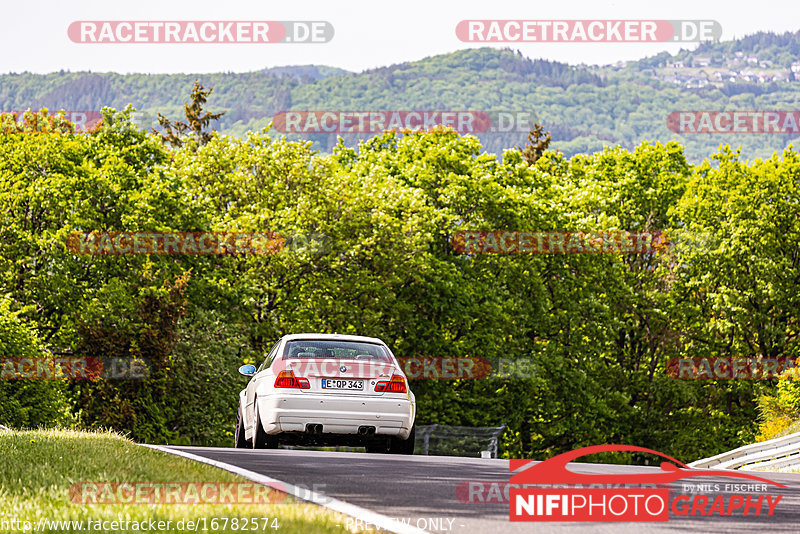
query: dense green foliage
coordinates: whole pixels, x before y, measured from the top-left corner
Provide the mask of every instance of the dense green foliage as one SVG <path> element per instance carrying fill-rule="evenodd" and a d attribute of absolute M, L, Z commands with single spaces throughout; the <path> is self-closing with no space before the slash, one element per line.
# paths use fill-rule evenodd
<path fill-rule="evenodd" d="M 777 386 L 777 391 L 760 396 L 757 401 L 761 420 L 759 426 L 759 433 L 756 441 L 764 441 L 798 431 L 800 415 L 800 372 L 796 369 L 789 369 L 782 374 Z"/>
<path fill-rule="evenodd" d="M 54 380 L 9 380 L 0 378 L 0 422 L 15 427 L 36 427 L 44 425 L 67 424 L 71 423 L 70 406 L 64 390 L 64 384 Z M 0 357 L 5 361 L 11 361 L 12 365 L 8 367 L 0 367 L 0 376 L 8 377 L 17 367 L 16 362 L 28 360 L 33 363 L 28 365 L 23 369 L 32 369 L 36 362 L 49 361 L 52 357 L 46 350 L 32 325 L 20 319 L 17 312 L 11 312 L 11 302 L 6 298 L 0 297 Z"/>
<path fill-rule="evenodd" d="M 147 359 L 153 368 L 148 380 L 70 382 L 68 392 L 80 425 L 125 430 L 136 440 L 230 445 L 238 392 L 247 381 L 235 371 L 243 363 L 256 363 L 281 334 L 308 331 L 351 333 L 381 337 L 400 355 L 530 359 L 538 372 L 527 378 L 413 382 L 420 423 L 509 427 L 501 442 L 501 454 L 541 458 L 588 444 L 629 442 L 689 460 L 736 446 L 755 436 L 756 398 L 772 386 L 753 382 L 677 381 L 664 372 L 668 357 L 796 355 L 799 306 L 792 282 L 800 277 L 798 258 L 800 157 L 792 150 L 748 164 L 727 148 L 697 168 L 688 163 L 679 143 L 643 143 L 631 151 L 619 147 L 572 158 L 548 151 L 530 167 L 517 150 L 487 155 L 477 138 L 445 130 L 404 134 L 389 132 L 352 148 L 341 141 L 328 156 L 314 152 L 311 144 L 252 132 L 245 140 L 217 135 L 202 147 L 190 142 L 174 150 L 132 124 L 128 112 L 107 112 L 104 126 L 89 134 L 7 134 L 0 138 L 0 294 L 7 294 L 16 317 L 32 326 L 52 353 Z M 318 254 L 288 249 L 272 255 L 76 255 L 65 248 L 70 231 L 178 231 L 319 232 L 330 236 L 329 246 Z M 460 255 L 450 245 L 457 230 L 681 230 L 714 235 L 712 244 L 687 240 L 663 253 L 628 255 Z"/>

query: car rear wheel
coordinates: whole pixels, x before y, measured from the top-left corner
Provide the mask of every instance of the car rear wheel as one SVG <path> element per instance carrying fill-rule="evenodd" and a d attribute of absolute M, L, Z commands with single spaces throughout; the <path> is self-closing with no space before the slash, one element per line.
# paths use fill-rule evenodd
<path fill-rule="evenodd" d="M 237 420 L 235 432 L 235 448 L 250 448 L 251 444 L 245 437 L 244 421 L 242 416 L 241 405 L 238 410 L 237 416 Z"/>
<path fill-rule="evenodd" d="M 389 444 L 388 440 L 378 440 L 365 443 L 365 448 L 367 453 L 384 453 L 384 454 L 389 452 Z"/>
<path fill-rule="evenodd" d="M 269 435 L 264 431 L 258 411 L 257 402 L 256 403 L 254 422 L 254 433 L 252 443 L 253 449 L 273 449 L 277 448 L 277 437 L 275 436 Z"/>
<path fill-rule="evenodd" d="M 412 426 L 412 428 L 408 438 L 404 439 L 393 437 L 389 439 L 389 448 L 388 452 L 392 454 L 402 454 L 413 455 L 415 446 L 415 426 Z"/>
<path fill-rule="evenodd" d="M 414 453 L 415 439 L 415 427 L 412 428 L 408 438 L 404 439 L 394 437 L 390 437 L 376 440 L 365 443 L 366 453 L 372 453 L 397 454 L 408 454 L 410 455 Z"/>

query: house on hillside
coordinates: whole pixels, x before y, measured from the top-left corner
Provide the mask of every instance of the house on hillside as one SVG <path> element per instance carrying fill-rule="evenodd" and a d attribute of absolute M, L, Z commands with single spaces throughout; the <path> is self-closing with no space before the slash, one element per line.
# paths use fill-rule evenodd
<path fill-rule="evenodd" d="M 691 77 L 685 85 L 687 88 L 698 87 L 696 88 L 704 87 L 710 83 L 705 79 L 700 77 Z"/>
<path fill-rule="evenodd" d="M 706 67 L 710 66 L 711 61 L 711 57 L 709 56 L 699 56 L 695 57 L 693 62 L 693 66 L 698 67 Z"/>

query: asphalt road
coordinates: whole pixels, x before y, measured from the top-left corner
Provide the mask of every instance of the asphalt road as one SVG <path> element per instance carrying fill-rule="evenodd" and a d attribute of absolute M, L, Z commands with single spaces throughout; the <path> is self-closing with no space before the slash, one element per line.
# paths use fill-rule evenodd
<path fill-rule="evenodd" d="M 767 495 L 783 495 L 772 516 L 766 515 L 766 510 L 759 515 L 705 516 L 671 516 L 667 523 L 513 523 L 508 520 L 509 502 L 498 502 L 498 486 L 484 486 L 486 493 L 473 493 L 471 503 L 468 492 L 457 492 L 460 483 L 471 481 L 500 482 L 509 480 L 508 460 L 433 456 L 410 456 L 294 450 L 251 450 L 193 447 L 169 447 L 251 470 L 297 486 L 306 487 L 334 498 L 398 519 L 431 532 L 465 534 L 481 533 L 578 532 L 634 533 L 665 532 L 722 532 L 741 533 L 800 532 L 800 474 L 756 473 L 763 477 L 787 485 L 786 489 L 768 486 Z M 570 464 L 571 469 L 578 472 L 618 474 L 652 472 L 658 468 L 592 464 Z M 725 484 L 747 482 L 730 478 L 704 478 L 674 482 L 670 489 L 683 493 L 682 483 L 719 484 L 722 490 Z M 712 499 L 722 491 L 703 492 Z"/>

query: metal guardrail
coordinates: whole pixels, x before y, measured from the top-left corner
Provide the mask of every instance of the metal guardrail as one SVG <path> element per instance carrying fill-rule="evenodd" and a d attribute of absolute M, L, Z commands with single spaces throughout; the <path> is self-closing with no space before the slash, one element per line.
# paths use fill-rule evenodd
<path fill-rule="evenodd" d="M 498 458 L 498 443 L 499 437 L 506 428 L 505 423 L 499 427 L 464 427 L 433 424 L 431 425 L 420 425 L 416 427 L 416 440 L 421 443 L 422 447 L 417 446 L 416 454 L 429 455 L 431 450 L 431 437 L 435 438 L 440 446 L 436 447 L 438 454 L 443 454 L 442 449 L 446 450 L 445 454 L 462 456 L 470 455 L 470 452 L 479 454 L 481 458 Z M 465 446 L 456 442 L 466 440 L 475 442 L 477 446 Z M 480 442 L 484 442 L 486 448 L 478 450 Z M 452 446 L 441 444 L 448 442 L 453 442 Z"/>
<path fill-rule="evenodd" d="M 498 458 L 498 438 L 506 428 L 505 423 L 499 427 L 467 427 L 433 424 L 429 425 L 420 425 L 416 427 L 416 441 L 415 454 L 428 455 L 432 453 L 435 455 L 476 456 L 483 458 Z M 349 452 L 359 447 L 343 446 L 328 446 L 320 449 Z M 280 445 L 284 449 L 313 450 L 320 450 L 319 446 L 306 446 Z"/>
<path fill-rule="evenodd" d="M 800 433 L 793 434 L 741 447 L 712 457 L 699 460 L 688 464 L 692 468 L 700 468 L 732 469 L 751 470 L 771 470 L 794 466 L 800 466 Z"/>

